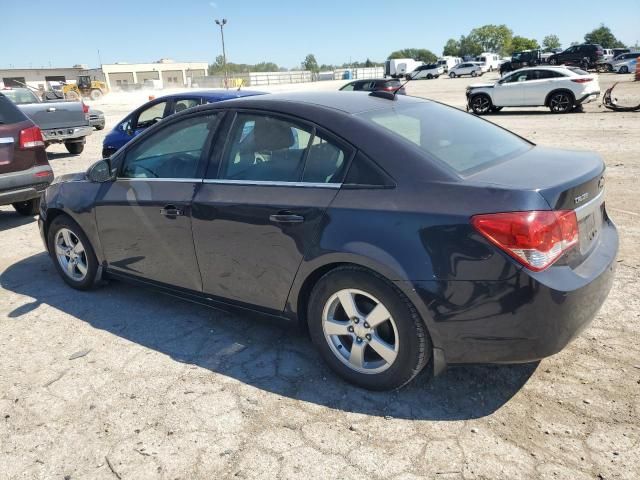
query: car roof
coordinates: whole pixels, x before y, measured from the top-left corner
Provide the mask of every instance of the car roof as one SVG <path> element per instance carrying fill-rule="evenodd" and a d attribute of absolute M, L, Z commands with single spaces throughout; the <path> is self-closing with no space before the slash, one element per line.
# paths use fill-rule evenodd
<path fill-rule="evenodd" d="M 209 89 L 207 90 L 187 90 L 182 92 L 165 95 L 161 97 L 158 97 L 158 100 L 163 99 L 168 99 L 192 97 L 200 97 L 208 99 L 206 100 L 221 101 L 248 96 L 261 95 L 267 94 L 265 92 L 248 90 L 228 89 Z"/>

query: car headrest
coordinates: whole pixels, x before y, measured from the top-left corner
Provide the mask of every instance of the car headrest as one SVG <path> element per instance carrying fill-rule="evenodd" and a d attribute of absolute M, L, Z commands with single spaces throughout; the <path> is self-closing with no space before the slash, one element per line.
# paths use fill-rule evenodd
<path fill-rule="evenodd" d="M 178 113 L 182 111 L 187 109 L 186 105 L 182 103 L 178 103 L 175 108 L 175 113 Z"/>
<path fill-rule="evenodd" d="M 264 117 L 256 119 L 254 129 L 254 139 L 255 151 L 274 151 L 291 148 L 295 141 L 291 126 L 283 122 L 272 118 Z"/>

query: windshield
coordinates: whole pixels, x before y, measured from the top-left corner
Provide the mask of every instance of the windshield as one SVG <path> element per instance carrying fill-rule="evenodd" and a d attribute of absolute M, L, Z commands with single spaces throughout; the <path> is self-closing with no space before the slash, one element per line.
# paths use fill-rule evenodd
<path fill-rule="evenodd" d="M 6 89 L 1 92 L 15 104 L 20 104 L 37 103 L 38 99 L 30 90 L 26 89 Z"/>
<path fill-rule="evenodd" d="M 488 122 L 454 108 L 431 102 L 426 102 L 404 107 L 364 112 L 358 115 L 418 147 L 427 157 L 439 160 L 460 174 L 469 174 L 512 156 L 523 152 L 530 148 L 531 144 L 511 133 Z"/>
<path fill-rule="evenodd" d="M 27 117 L 0 92 L 0 125 L 5 124 L 18 123 L 27 120 Z"/>

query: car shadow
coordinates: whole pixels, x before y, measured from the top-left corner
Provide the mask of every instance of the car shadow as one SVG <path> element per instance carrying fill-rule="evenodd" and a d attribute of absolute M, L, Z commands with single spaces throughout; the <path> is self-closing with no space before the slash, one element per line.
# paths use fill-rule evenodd
<path fill-rule="evenodd" d="M 47 151 L 48 161 L 54 160 L 65 159 L 69 158 L 78 157 L 82 154 L 73 154 L 66 152 L 55 152 Z"/>
<path fill-rule="evenodd" d="M 12 209 L 13 210 L 0 210 L 0 232 L 8 230 L 21 226 L 36 222 L 36 216 L 24 216 L 18 213 Z"/>
<path fill-rule="evenodd" d="M 227 313 L 187 302 L 183 302 L 162 294 L 118 282 L 111 282 L 102 288 L 88 292 L 74 291 L 61 280 L 47 254 L 43 252 L 11 265 L 0 276 L 1 288 L 32 298 L 10 312 L 9 317 L 18 318 L 45 304 L 98 328 L 169 356 L 176 361 L 195 365 L 279 395 L 349 412 L 397 418 L 431 420 L 460 420 L 484 417 L 496 411 L 518 392 L 537 368 L 537 363 L 511 366 L 474 366 L 451 368 L 435 379 L 427 369 L 407 387 L 395 392 L 370 392 L 347 384 L 329 370 L 316 352 L 308 337 L 298 329 L 260 320 L 257 315 Z"/>

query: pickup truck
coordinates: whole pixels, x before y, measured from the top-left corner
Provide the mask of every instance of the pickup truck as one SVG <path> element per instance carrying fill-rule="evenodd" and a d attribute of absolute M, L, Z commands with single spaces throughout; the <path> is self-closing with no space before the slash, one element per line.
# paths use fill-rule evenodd
<path fill-rule="evenodd" d="M 41 101 L 29 88 L 5 88 L 0 91 L 40 128 L 46 147 L 55 143 L 64 143 L 68 152 L 72 154 L 79 154 L 83 151 L 85 143 L 85 137 L 91 134 L 93 129 L 89 123 L 88 108 L 84 103 L 75 101 Z"/>

